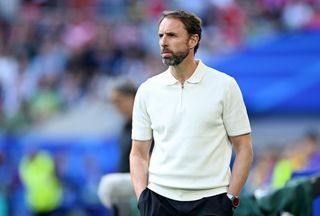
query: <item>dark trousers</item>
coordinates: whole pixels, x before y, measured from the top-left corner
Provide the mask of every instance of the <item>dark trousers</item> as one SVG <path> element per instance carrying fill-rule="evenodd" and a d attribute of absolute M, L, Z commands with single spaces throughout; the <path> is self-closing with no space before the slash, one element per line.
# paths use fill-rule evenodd
<path fill-rule="evenodd" d="M 199 200 L 191 201 L 178 201 L 167 198 L 160 195 L 154 192 L 147 188 L 142 193 L 138 201 L 138 206 L 141 216 L 233 216 L 233 210 L 232 205 L 230 199 L 226 195 L 226 193 L 221 194 L 209 197 L 206 197 Z"/>

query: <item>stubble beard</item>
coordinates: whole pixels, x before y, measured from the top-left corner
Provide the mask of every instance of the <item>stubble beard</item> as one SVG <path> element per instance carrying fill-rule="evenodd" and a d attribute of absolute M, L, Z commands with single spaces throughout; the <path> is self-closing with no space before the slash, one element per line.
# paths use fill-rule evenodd
<path fill-rule="evenodd" d="M 162 58 L 162 62 L 166 65 L 171 66 L 179 65 L 188 55 L 189 53 L 189 49 L 186 49 L 186 50 L 175 53 L 172 53 L 172 57 L 170 57 Z"/>

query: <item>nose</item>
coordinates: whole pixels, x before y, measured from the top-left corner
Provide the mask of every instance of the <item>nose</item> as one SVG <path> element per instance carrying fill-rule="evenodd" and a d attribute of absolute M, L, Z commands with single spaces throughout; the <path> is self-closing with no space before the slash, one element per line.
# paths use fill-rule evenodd
<path fill-rule="evenodd" d="M 166 47 L 167 45 L 167 41 L 166 36 L 162 36 L 159 40 L 159 43 L 160 47 Z"/>

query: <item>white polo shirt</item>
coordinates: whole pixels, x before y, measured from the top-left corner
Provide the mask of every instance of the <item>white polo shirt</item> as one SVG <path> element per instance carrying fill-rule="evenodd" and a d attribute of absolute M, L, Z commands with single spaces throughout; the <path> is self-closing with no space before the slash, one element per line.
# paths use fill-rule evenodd
<path fill-rule="evenodd" d="M 155 143 L 149 166 L 149 181 L 148 188 L 165 197 L 176 200 L 185 201 L 196 200 L 226 192 L 231 174 L 229 166 L 232 152 L 232 147 L 227 136 L 236 136 L 252 132 L 250 126 L 246 110 L 240 90 L 236 82 L 232 77 L 206 66 L 200 60 L 197 67 L 193 74 L 183 85 L 174 78 L 169 69 L 162 73 L 149 79 L 139 87 L 134 103 L 132 140 L 149 140 L 153 137 Z"/>

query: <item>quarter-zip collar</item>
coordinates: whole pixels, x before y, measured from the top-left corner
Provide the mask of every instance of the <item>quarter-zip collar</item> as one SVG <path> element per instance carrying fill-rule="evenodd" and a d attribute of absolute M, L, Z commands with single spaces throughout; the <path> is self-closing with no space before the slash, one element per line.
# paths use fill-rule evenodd
<path fill-rule="evenodd" d="M 197 60 L 198 62 L 198 64 L 195 71 L 190 78 L 187 79 L 186 82 L 195 84 L 200 82 L 204 76 L 205 72 L 205 66 L 202 62 L 201 60 Z M 167 85 L 173 85 L 179 82 L 171 73 L 169 68 L 164 72 L 165 74 L 164 79 L 164 83 Z"/>

